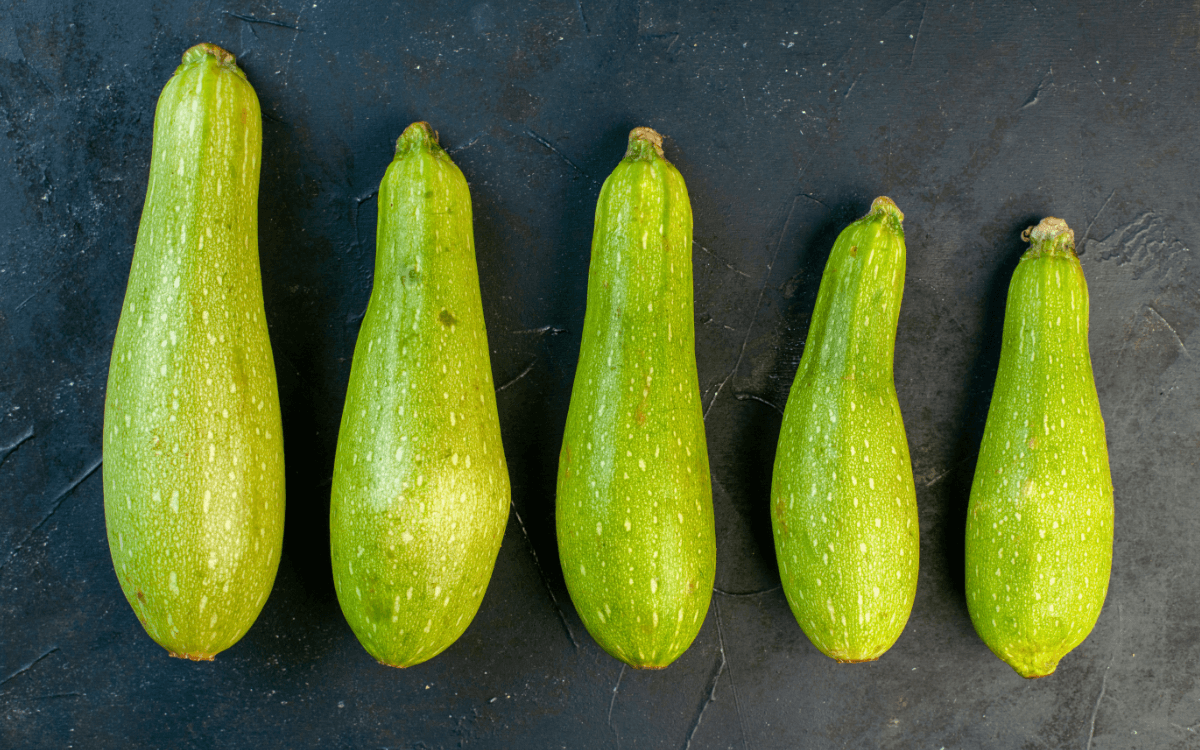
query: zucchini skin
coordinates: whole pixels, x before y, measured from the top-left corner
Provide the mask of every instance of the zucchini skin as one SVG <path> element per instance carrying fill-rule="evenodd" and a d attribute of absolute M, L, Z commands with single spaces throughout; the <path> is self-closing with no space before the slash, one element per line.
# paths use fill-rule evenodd
<path fill-rule="evenodd" d="M 174 656 L 205 661 L 237 642 L 255 621 L 272 587 L 280 557 L 284 520 L 284 464 L 278 391 L 264 308 L 257 242 L 257 206 L 261 152 L 261 120 L 257 97 L 231 54 L 213 45 L 201 44 L 189 49 L 159 98 L 155 116 L 150 177 L 125 299 L 114 343 L 106 395 L 103 442 L 105 517 L 111 554 L 123 592 L 150 636 Z"/>
<path fill-rule="evenodd" d="M 626 156 L 604 183 L 597 206 L 581 349 L 560 457 L 557 485 L 556 520 L 560 558 L 568 591 L 587 630 L 608 653 L 636 668 L 664 668 L 688 648 L 701 626 L 711 600 L 716 558 L 712 495 L 695 357 L 692 264 L 692 214 L 682 175 L 662 156 L 660 135 L 645 127 L 632 131 Z"/>
<path fill-rule="evenodd" d="M 965 546 L 967 604 L 975 629 L 991 650 L 1025 678 L 1052 674 L 1061 658 L 1083 641 L 1095 626 L 1105 599 L 1111 570 L 1114 523 L 1113 493 L 1105 433 L 1088 347 L 1089 299 L 1085 277 L 1074 249 L 1074 235 L 1064 222 L 1050 216 L 1030 231 L 1031 247 L 1020 260 L 1009 288 L 997 376 L 970 495 Z"/>
<path fill-rule="evenodd" d="M 801 628 L 820 651 L 840 662 L 872 661 L 889 649 L 903 631 L 914 602 L 919 562 L 919 524 L 909 451 L 893 378 L 894 345 L 905 275 L 906 251 L 901 212 L 889 198 L 875 199 L 869 213 L 843 231 L 834 244 L 823 275 L 804 351 L 786 406 L 775 460 L 771 496 L 773 533 L 784 593 Z"/>
<path fill-rule="evenodd" d="M 510 485 L 501 438 L 474 248 L 470 196 L 465 177 L 442 149 L 428 123 L 416 122 L 404 131 L 380 186 L 376 268 L 372 292 L 356 346 L 337 445 L 330 512 L 331 553 L 335 587 L 344 614 L 363 647 L 381 663 L 402 668 L 428 660 L 450 646 L 464 631 L 477 613 L 495 564 L 509 513 Z"/>

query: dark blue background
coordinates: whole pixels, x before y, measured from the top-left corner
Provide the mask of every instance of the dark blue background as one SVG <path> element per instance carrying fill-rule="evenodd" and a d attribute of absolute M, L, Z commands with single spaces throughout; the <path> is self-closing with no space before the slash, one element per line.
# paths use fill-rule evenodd
<path fill-rule="evenodd" d="M 99 3 L 0 1 L 0 747 L 779 748 L 1148 748 L 1200 746 L 1200 627 L 1197 486 L 1200 481 L 1200 307 L 1196 176 L 1200 171 L 1200 12 L 1187 3 L 919 2 L 807 3 L 560 0 L 535 3 L 423 2 L 364 8 L 335 2 L 156 2 L 150 10 Z M 155 99 L 187 47 L 205 40 L 234 51 L 259 95 L 265 120 L 260 239 L 266 299 L 284 412 L 289 501 L 283 559 L 273 595 L 246 638 L 208 665 L 172 660 L 145 635 L 116 584 L 104 534 L 100 432 L 107 368 L 147 181 Z M 471 183 L 479 264 L 514 506 L 493 579 L 476 621 L 443 656 L 404 671 L 381 668 L 360 648 L 336 605 L 328 558 L 328 497 L 335 442 L 353 345 L 372 279 L 377 187 L 404 125 L 428 119 Z M 579 344 L 595 198 L 635 125 L 656 127 L 688 183 L 694 207 L 697 353 L 712 467 L 718 536 L 717 594 L 696 644 L 667 671 L 636 674 L 602 652 L 581 627 L 562 582 L 554 539 L 553 492 L 558 452 Z M 913 458 L 921 520 L 922 564 L 916 604 L 905 634 L 878 663 L 840 666 L 816 652 L 795 623 L 779 590 L 766 506 L 775 441 L 825 259 L 835 235 L 884 193 L 907 214 L 908 276 L 896 355 L 896 379 Z M 1112 457 L 1117 523 L 1111 591 L 1095 632 L 1049 678 L 1027 683 L 991 654 L 973 632 L 961 587 L 965 505 L 996 366 L 1005 290 L 1021 249 L 1019 232 L 1047 214 L 1065 218 L 1075 230 L 1092 293 L 1092 352 Z"/>

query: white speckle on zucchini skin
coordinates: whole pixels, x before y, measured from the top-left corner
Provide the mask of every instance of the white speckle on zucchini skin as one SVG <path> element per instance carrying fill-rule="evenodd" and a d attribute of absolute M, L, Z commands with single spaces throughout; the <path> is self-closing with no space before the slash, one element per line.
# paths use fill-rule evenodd
<path fill-rule="evenodd" d="M 366 650 L 383 664 L 404 667 L 428 660 L 450 646 L 466 629 L 478 610 L 497 556 L 510 505 L 509 480 L 501 440 L 475 257 L 468 186 L 460 171 L 442 151 L 425 123 L 411 125 L 398 140 L 396 156 L 381 182 L 375 282 L 353 361 L 336 454 L 330 513 L 331 552 L 335 585 L 344 615 Z M 392 317 L 413 323 L 401 326 L 390 323 Z M 392 457 L 387 461 L 368 460 L 375 454 Z"/>
<path fill-rule="evenodd" d="M 565 581 L 579 615 L 592 636 L 607 652 L 637 668 L 662 668 L 679 656 L 694 640 L 710 602 L 715 571 L 715 539 L 710 481 L 694 349 L 691 211 L 682 177 L 662 156 L 660 136 L 645 128 L 631 133 L 629 153 L 604 184 L 597 205 L 584 329 L 559 466 L 556 507 L 557 536 Z"/>
<path fill-rule="evenodd" d="M 997 377 L 971 491 L 966 530 L 966 584 L 968 607 L 978 633 L 993 652 L 1026 678 L 1051 674 L 1061 658 L 1083 641 L 1094 626 L 1105 599 L 1111 565 L 1113 530 L 1112 488 L 1104 430 L 1088 348 L 1088 292 L 1081 265 L 1073 250 L 1073 235 L 1061 220 L 1045 219 L 1033 233 L 1033 245 L 1022 258 L 1010 284 Z"/>
<path fill-rule="evenodd" d="M 105 409 L 104 454 L 106 521 L 114 564 L 125 595 L 151 637 L 176 656 L 206 660 L 236 642 L 253 623 L 274 581 L 283 532 L 284 478 L 279 405 L 263 303 L 257 245 L 258 152 L 261 148 L 261 124 L 256 96 L 229 54 L 207 44 L 191 49 L 159 98 L 148 191 L 110 370 Z M 216 171 L 235 176 L 242 187 L 218 197 L 210 174 Z M 214 381 L 240 385 L 237 389 L 213 387 Z M 230 471 L 239 466 L 259 466 L 259 471 Z M 214 92 L 219 85 L 223 92 L 218 106 Z"/>
<path fill-rule="evenodd" d="M 869 214 L 847 228 L 836 241 L 823 276 L 805 348 L 785 410 L 773 473 L 771 518 L 784 592 L 798 623 L 818 649 L 838 661 L 876 660 L 902 633 L 914 601 L 919 555 L 916 499 L 906 437 L 894 387 L 892 367 L 895 336 L 904 280 L 905 252 L 900 212 L 887 198 L 879 198 Z"/>

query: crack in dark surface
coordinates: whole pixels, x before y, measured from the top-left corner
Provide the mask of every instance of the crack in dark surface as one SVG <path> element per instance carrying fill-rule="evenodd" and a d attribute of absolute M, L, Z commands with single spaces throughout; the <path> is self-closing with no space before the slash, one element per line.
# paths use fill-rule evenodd
<path fill-rule="evenodd" d="M 730 686 L 734 699 L 735 708 L 739 721 L 739 726 L 744 750 L 748 750 L 746 728 L 744 716 L 741 708 L 732 665 L 726 660 L 726 664 L 729 675 Z M 717 617 L 716 620 L 718 631 L 718 636 L 723 658 L 725 657 L 722 619 L 719 600 L 713 599 Z"/>
<path fill-rule="evenodd" d="M 22 548 L 26 541 L 44 525 L 59 509 L 64 503 L 67 497 L 102 465 L 103 458 L 101 457 L 85 470 L 82 475 L 73 481 L 61 492 L 54 498 L 52 507 L 42 518 L 13 548 L 4 562 L 0 564 L 0 570 L 7 566 Z"/>
<path fill-rule="evenodd" d="M 1051 64 L 1046 72 L 1043 76 L 1039 83 L 1031 95 L 1022 106 L 1021 109 L 1026 109 L 1035 105 L 1040 101 L 1040 96 L 1043 90 L 1054 86 L 1053 81 L 1053 68 Z M 1049 79 L 1050 83 L 1046 83 Z"/>
<path fill-rule="evenodd" d="M 627 667 L 627 665 L 623 663 L 617 680 L 612 690 L 612 695 L 608 711 L 607 722 L 609 728 L 613 733 L 616 740 L 617 747 L 620 748 L 620 736 L 612 724 L 612 715 L 619 688 Z"/>
<path fill-rule="evenodd" d="M 76 692 L 70 692 L 68 693 L 58 693 L 41 696 L 37 696 L 34 700 L 47 700 L 65 698 L 82 697 L 86 697 L 86 693 Z"/>
<path fill-rule="evenodd" d="M 590 30 L 583 7 L 582 0 L 576 0 L 576 4 L 579 16 L 582 23 L 585 36 L 590 36 Z"/>
<path fill-rule="evenodd" d="M 1113 652 L 1108 663 L 1105 668 L 1101 683 L 1101 687 L 1091 715 L 1087 740 L 1085 748 L 1091 750 L 1094 738 L 1095 724 L 1100 706 L 1105 696 L 1108 676 L 1117 654 L 1120 649 L 1123 631 L 1123 606 L 1118 602 L 1118 626 L 1117 641 L 1113 648 Z"/>
<path fill-rule="evenodd" d="M 537 142 L 558 156 L 564 161 L 573 169 L 585 176 L 589 176 L 587 172 L 580 167 L 562 151 L 549 141 L 541 136 L 531 129 L 525 129 L 524 134 Z"/>
<path fill-rule="evenodd" d="M 1077 243 L 1078 252 L 1083 251 L 1083 244 L 1089 239 L 1090 233 L 1096 221 L 1107 207 L 1115 195 L 1116 189 L 1114 188 L 1104 203 L 1094 216 L 1089 224 L 1082 237 Z"/>
<path fill-rule="evenodd" d="M 693 239 L 693 244 L 701 250 L 723 264 L 730 270 L 747 278 L 751 278 L 750 274 L 740 270 L 735 267 L 722 257 L 717 255 Z"/>
<path fill-rule="evenodd" d="M 35 436 L 34 425 L 30 425 L 26 431 L 13 442 L 6 446 L 0 448 L 0 465 L 2 465 L 13 452 L 24 443 Z"/>
<path fill-rule="evenodd" d="M 525 525 L 514 503 L 510 499 L 510 504 L 535 564 L 537 570 L 568 636 L 574 647 L 578 649 L 579 645 L 567 620 L 562 608 L 559 604 L 551 586 L 549 579 L 546 575 Z"/>
<path fill-rule="evenodd" d="M 718 632 L 718 644 L 721 660 L 713 677 L 709 693 L 697 715 L 694 723 L 685 743 L 684 750 L 689 750 L 707 709 L 716 699 L 716 693 L 720 678 L 728 665 L 727 655 L 725 651 L 719 603 L 715 598 L 712 603 L 716 611 L 716 620 Z M 743 722 L 741 727 L 743 743 L 745 748 L 745 730 Z M 739 721 L 743 718 L 738 707 Z M 735 705 L 736 703 L 736 691 L 735 693 Z"/>
<path fill-rule="evenodd" d="M 806 198 L 820 205 L 826 209 L 826 210 L 830 210 L 828 205 L 823 202 L 817 198 L 810 194 L 805 194 L 801 193 L 799 197 Z"/>
<path fill-rule="evenodd" d="M 1190 359 L 1192 358 L 1189 351 L 1186 348 L 1181 338 L 1174 328 L 1157 310 L 1154 305 L 1145 305 L 1149 311 L 1162 322 L 1171 333 L 1177 344 L 1183 353 Z"/>
<path fill-rule="evenodd" d="M 355 204 L 352 209 L 351 219 L 355 235 L 355 247 L 360 247 L 361 245 L 359 226 L 358 222 L 362 204 L 378 196 L 378 188 L 376 188 L 360 196 L 354 198 Z"/>
<path fill-rule="evenodd" d="M 27 672 L 40 662 L 51 654 L 60 650 L 58 646 L 53 646 L 31 661 L 2 680 L 0 680 L 1 687 L 20 675 Z"/>
<path fill-rule="evenodd" d="M 305 31 L 297 26 L 282 22 L 268 19 L 261 19 L 254 16 L 245 15 L 226 10 L 221 12 L 227 15 L 247 23 L 254 24 L 268 25 L 288 29 L 299 32 Z"/>
<path fill-rule="evenodd" d="M 764 404 L 772 408 L 773 410 L 782 415 L 785 411 L 780 407 L 770 401 L 750 393 L 738 393 L 734 395 L 736 399 L 741 401 L 750 400 L 756 401 Z"/>
<path fill-rule="evenodd" d="M 739 597 L 749 597 L 756 596 L 781 590 L 782 585 L 777 585 L 769 588 L 746 592 L 730 592 L 714 587 L 712 590 L 716 593 L 723 596 L 736 598 Z"/>
<path fill-rule="evenodd" d="M 748 326 L 734 366 L 718 386 L 703 414 L 702 420 L 706 421 L 709 414 L 724 387 L 737 371 L 743 359 L 754 325 L 761 309 L 763 297 L 784 238 L 790 225 L 799 196 L 794 196 L 782 229 L 775 245 L 771 260 L 767 265 L 766 272 L 759 294 L 755 309 Z"/>

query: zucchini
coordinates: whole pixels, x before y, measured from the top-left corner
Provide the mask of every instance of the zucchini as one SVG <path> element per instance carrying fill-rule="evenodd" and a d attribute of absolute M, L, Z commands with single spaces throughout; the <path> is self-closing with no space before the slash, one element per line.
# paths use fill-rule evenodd
<path fill-rule="evenodd" d="M 807 340 L 785 410 L 774 466 L 771 497 L 773 534 L 784 593 L 801 628 L 820 651 L 840 662 L 874 661 L 896 641 L 907 622 L 914 601 L 919 561 L 919 526 L 910 457 L 893 378 L 894 346 L 905 275 L 906 252 L 901 212 L 888 197 L 875 199 L 869 213 L 844 230 L 835 242 L 823 274 Z"/>
<path fill-rule="evenodd" d="M 1026 679 L 1051 674 L 1062 657 L 1082 642 L 1093 629 L 1105 600 L 1111 569 L 1114 521 L 1113 494 L 1104 426 L 1095 385 L 1088 346 L 1089 298 L 1085 277 L 1074 249 L 1074 234 L 1063 220 L 1047 217 L 1024 235 L 1031 245 L 1019 261 L 1009 288 L 996 381 L 970 494 L 965 545 L 967 605 L 976 630 L 991 650 Z"/>
<path fill-rule="evenodd" d="M 423 662 L 447 648 L 464 632 L 478 610 L 497 558 L 509 511 L 510 486 L 501 439 L 474 248 L 470 195 L 465 178 L 441 147 L 427 122 L 410 125 L 397 140 L 395 156 L 380 185 L 375 278 L 356 346 L 337 445 L 330 512 L 331 554 L 336 591 L 343 613 L 365 649 L 384 665 L 404 667 Z"/>
<path fill-rule="evenodd" d="M 255 621 L 273 585 L 280 556 L 284 521 L 284 464 L 278 392 L 265 315 L 257 245 L 258 190 L 261 155 L 261 120 L 257 97 L 231 54 L 209 43 L 190 48 L 159 98 L 155 118 L 150 176 L 125 299 L 113 347 L 105 405 L 103 443 L 105 515 L 111 555 L 124 594 L 150 636 L 174 656 L 205 661 L 237 642 Z"/>
<path fill-rule="evenodd" d="M 557 538 L 565 582 L 581 619 L 595 640 L 611 655 L 637 668 L 665 668 L 694 641 L 710 602 L 715 571 L 715 541 L 712 496 L 694 346 L 691 209 L 682 175 L 663 157 L 660 135 L 647 127 L 631 131 L 626 155 L 603 185 L 597 206 L 581 349 L 559 462 L 556 507 Z"/>

